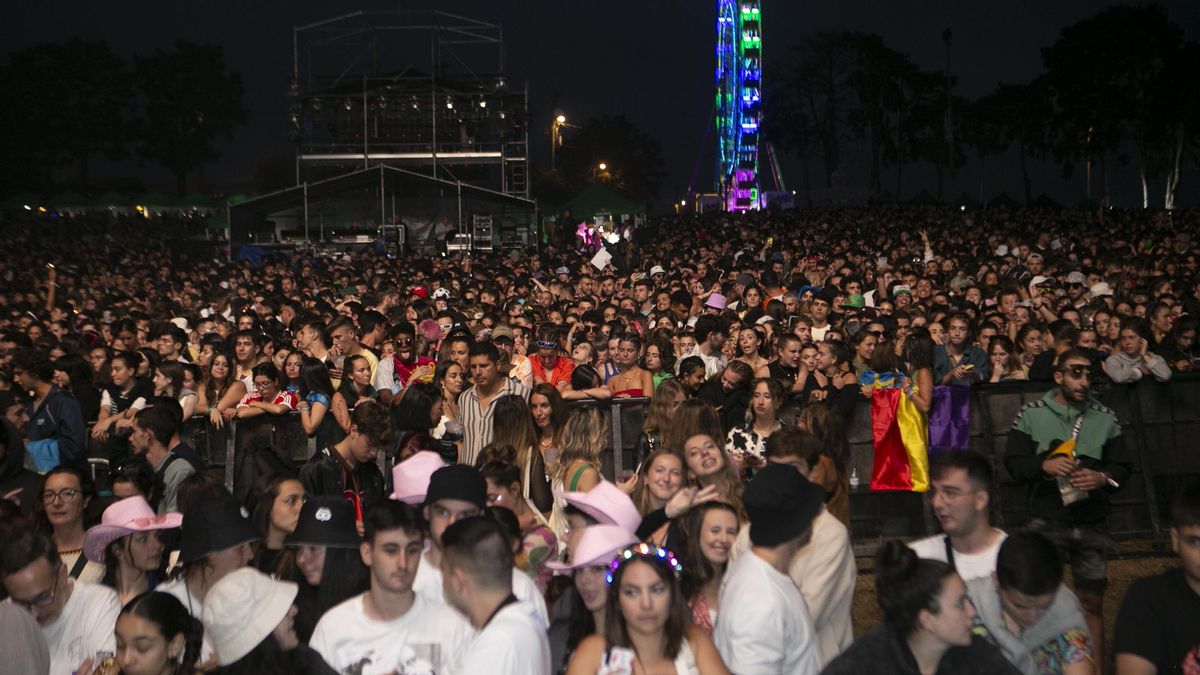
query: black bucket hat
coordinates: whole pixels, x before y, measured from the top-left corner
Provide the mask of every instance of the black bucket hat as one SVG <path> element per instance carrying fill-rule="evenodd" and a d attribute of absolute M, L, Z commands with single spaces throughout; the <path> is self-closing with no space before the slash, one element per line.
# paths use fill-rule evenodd
<path fill-rule="evenodd" d="M 226 498 L 195 505 L 185 513 L 181 530 L 180 561 L 186 563 L 197 561 L 213 553 L 227 550 L 242 544 L 259 540 L 260 536 L 251 523 L 248 511 L 231 498 Z"/>
<path fill-rule="evenodd" d="M 296 528 L 286 539 L 286 544 L 290 546 L 311 545 L 335 548 L 358 548 L 361 540 L 357 533 L 354 506 L 343 498 L 331 496 L 310 497 L 302 506 Z"/>

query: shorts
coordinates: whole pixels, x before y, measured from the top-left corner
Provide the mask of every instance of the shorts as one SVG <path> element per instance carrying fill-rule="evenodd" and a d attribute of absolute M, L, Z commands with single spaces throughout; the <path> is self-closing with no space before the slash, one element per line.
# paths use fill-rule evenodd
<path fill-rule="evenodd" d="M 1056 546 L 1064 558 L 1071 566 L 1075 588 L 1086 592 L 1103 593 L 1107 587 L 1107 557 L 1113 546 L 1112 540 L 1103 532 L 1102 525 L 1088 524 L 1075 525 L 1053 522 L 1038 518 L 1032 518 L 1027 527 L 1048 537 Z"/>

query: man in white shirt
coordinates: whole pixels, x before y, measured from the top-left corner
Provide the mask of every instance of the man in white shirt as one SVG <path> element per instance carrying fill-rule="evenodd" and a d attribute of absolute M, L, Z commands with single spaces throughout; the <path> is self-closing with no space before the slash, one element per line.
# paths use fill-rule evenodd
<path fill-rule="evenodd" d="M 822 505 L 813 521 L 811 540 L 798 551 L 788 568 L 788 574 L 803 596 L 816 633 L 820 661 L 822 668 L 851 645 L 854 638 L 851 613 L 857 576 L 857 569 L 848 529 Z M 768 463 L 792 466 L 806 479 L 811 479 L 812 473 L 820 459 L 822 444 L 814 435 L 800 430 L 784 429 L 772 434 L 766 443 L 765 454 Z"/>
<path fill-rule="evenodd" d="M 998 552 L 1007 535 L 990 524 L 989 509 L 994 482 L 992 465 L 988 459 L 975 451 L 952 451 L 938 455 L 930 465 L 931 486 L 929 497 L 932 509 L 944 533 L 908 543 L 910 547 L 921 557 L 947 562 L 965 581 L 990 576 L 995 571 Z"/>
<path fill-rule="evenodd" d="M 491 675 L 549 675 L 551 670 L 549 644 L 545 624 L 514 596 L 512 584 L 513 552 L 501 525 L 490 517 L 471 517 L 457 522 L 446 529 L 443 535 L 444 548 L 441 562 L 445 595 L 450 604 L 465 616 L 477 632 L 449 672 L 461 675 L 484 673 Z"/>
<path fill-rule="evenodd" d="M 443 548 L 442 538 L 446 529 L 461 519 L 481 515 L 486 507 L 487 489 L 485 480 L 478 470 L 466 465 L 456 464 L 436 470 L 431 477 L 423 510 L 424 519 L 429 525 L 429 535 L 432 545 L 424 554 L 413 583 L 416 593 L 437 602 L 446 602 L 441 571 Z M 548 627 L 549 621 L 545 600 L 532 578 L 514 567 L 511 572 L 513 590 L 518 599 Z"/>
<path fill-rule="evenodd" d="M 734 561 L 724 579 L 720 593 L 720 609 L 713 637 L 718 650 L 730 671 L 742 675 L 814 675 L 820 671 L 819 651 L 813 624 L 801 593 L 787 573 L 796 554 L 811 539 L 813 519 L 819 514 L 824 501 L 824 492 L 789 466 L 770 464 L 752 478 L 745 491 L 743 502 L 750 519 L 751 550 Z"/>
<path fill-rule="evenodd" d="M 114 628 L 121 606 L 117 594 L 109 587 L 78 582 L 70 578 L 51 538 L 30 527 L 15 532 L 5 544 L 0 560 L 0 573 L 3 577 L 3 583 L 12 603 L 28 610 L 40 626 L 49 650 L 51 675 L 70 675 L 76 671 L 91 672 L 97 651 L 115 652 Z"/>
<path fill-rule="evenodd" d="M 418 595 L 412 587 L 421 560 L 423 537 L 417 513 L 412 507 L 395 501 L 388 501 L 370 508 L 364 519 L 365 536 L 360 548 L 361 557 L 370 570 L 370 590 L 328 610 L 316 626 L 310 644 L 334 670 L 342 673 L 444 672 L 453 658 L 462 651 L 473 633 L 472 628 L 458 613 L 443 603 Z"/>

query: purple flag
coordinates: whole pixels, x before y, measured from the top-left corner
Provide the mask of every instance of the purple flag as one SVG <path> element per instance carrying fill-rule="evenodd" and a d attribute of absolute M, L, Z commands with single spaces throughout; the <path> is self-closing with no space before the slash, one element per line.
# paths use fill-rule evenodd
<path fill-rule="evenodd" d="M 966 386 L 934 386 L 932 404 L 929 416 L 929 451 L 930 455 L 951 450 L 965 449 L 969 448 L 970 396 L 970 388 Z"/>

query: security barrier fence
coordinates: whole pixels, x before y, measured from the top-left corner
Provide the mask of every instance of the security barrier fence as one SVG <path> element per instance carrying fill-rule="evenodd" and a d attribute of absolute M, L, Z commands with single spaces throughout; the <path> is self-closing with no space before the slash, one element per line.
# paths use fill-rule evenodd
<path fill-rule="evenodd" d="M 1114 497 L 1108 527 L 1113 538 L 1161 538 L 1167 529 L 1170 499 L 1180 488 L 1200 478 L 1200 374 L 1177 376 L 1168 383 L 1148 382 L 1097 387 L 1094 396 L 1117 413 L 1134 463 L 1134 472 Z M 856 544 L 867 546 L 884 538 L 923 536 L 937 531 L 936 523 L 922 494 L 903 492 L 879 492 L 868 489 L 873 463 L 870 406 L 865 400 L 856 405 L 847 427 L 850 455 L 848 463 L 860 476 L 860 488 L 851 490 L 851 532 Z M 1052 385 L 1048 383 L 1012 382 L 974 386 L 971 393 L 969 447 L 992 459 L 998 481 L 997 497 L 993 506 L 997 524 L 1002 527 L 1018 527 L 1026 521 L 1027 487 L 1012 480 L 1004 467 L 1003 457 L 1008 429 L 1022 405 L 1040 398 Z M 298 465 L 317 452 L 316 442 L 304 433 L 297 414 L 232 421 L 218 429 L 202 416 L 188 420 L 181 435 L 195 448 L 212 468 L 222 470 L 227 488 L 235 492 L 248 487 L 238 484 L 238 469 L 248 450 L 268 448 Z M 603 473 L 610 478 L 624 478 L 636 468 L 648 398 L 574 402 L 571 407 L 596 407 L 608 430 L 603 458 Z M 380 454 L 381 469 L 390 477 L 389 459 Z M 784 421 L 790 423 L 792 415 L 785 410 Z"/>

